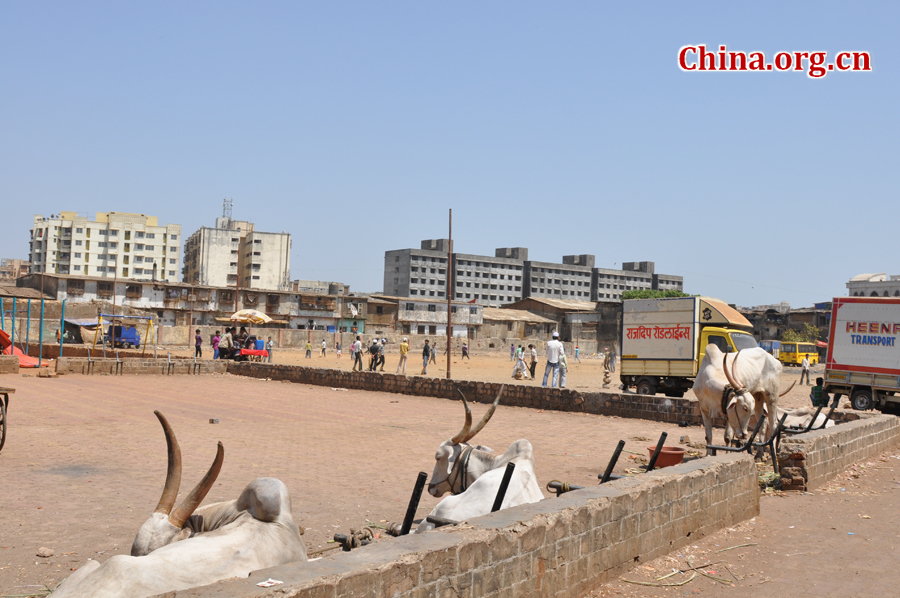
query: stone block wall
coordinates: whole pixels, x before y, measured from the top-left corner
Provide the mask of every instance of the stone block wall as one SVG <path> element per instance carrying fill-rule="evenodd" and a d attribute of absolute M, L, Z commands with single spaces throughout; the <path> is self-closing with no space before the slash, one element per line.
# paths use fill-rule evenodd
<path fill-rule="evenodd" d="M 316 368 L 297 366 L 243 362 L 227 362 L 228 373 L 258 378 L 269 378 L 313 385 L 454 399 L 459 399 L 458 388 L 469 401 L 488 403 L 493 402 L 502 384 L 427 377 Z M 641 418 L 675 423 L 683 421 L 689 424 L 700 424 L 702 420 L 697 401 L 692 399 L 617 393 L 583 393 L 569 389 L 554 389 L 522 384 L 508 384 L 500 403 L 504 405 L 563 411 L 573 411 L 633 418 Z"/>
<path fill-rule="evenodd" d="M 4 355 L 0 355 L 0 374 L 19 374 L 19 357 L 14 355 L 8 356 Z"/>
<path fill-rule="evenodd" d="M 250 577 L 177 592 L 178 598 L 249 597 L 319 598 L 374 597 L 418 598 L 427 596 L 513 598 L 582 596 L 639 563 L 667 554 L 706 535 L 759 514 L 759 495 L 756 466 L 749 454 L 731 454 L 698 460 L 574 492 L 470 520 L 465 525 L 389 540 L 308 563 L 295 563 L 252 573 Z M 267 590 L 255 586 L 270 577 L 286 583 Z"/>
<path fill-rule="evenodd" d="M 872 458 L 900 443 L 900 420 L 896 416 L 870 413 L 859 413 L 857 419 L 828 428 L 785 438 L 780 443 L 778 457 L 783 489 L 805 491 L 820 487 L 854 463 Z"/>
<path fill-rule="evenodd" d="M 86 357 L 63 357 L 56 360 L 56 370 L 58 374 L 91 374 L 98 375 L 102 374 L 115 375 L 119 373 L 126 375 L 162 375 L 226 373 L 226 366 L 224 361 L 203 360 L 196 362 L 199 367 L 195 369 L 193 360 L 187 359 L 173 359 L 171 366 L 166 358 L 154 359 L 122 359 L 117 371 L 117 359 L 94 359 L 92 367 Z"/>

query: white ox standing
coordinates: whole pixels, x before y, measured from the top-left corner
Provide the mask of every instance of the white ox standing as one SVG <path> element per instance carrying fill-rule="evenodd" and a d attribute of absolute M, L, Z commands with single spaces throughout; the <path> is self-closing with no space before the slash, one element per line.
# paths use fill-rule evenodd
<path fill-rule="evenodd" d="M 212 583 L 234 577 L 246 577 L 252 571 L 296 561 L 307 561 L 306 553 L 298 527 L 293 521 L 290 496 L 282 481 L 272 478 L 257 478 L 245 488 L 238 499 L 197 508 L 214 483 L 222 465 L 225 451 L 220 441 L 213 465 L 201 481 L 177 508 L 173 509 L 181 481 L 181 451 L 174 433 L 163 415 L 156 410 L 156 415 L 165 430 L 168 452 L 168 467 L 165 487 L 155 511 L 139 530 L 132 547 L 131 556 L 115 555 L 102 564 L 92 561 L 81 567 L 61 584 L 53 594 L 53 598 L 140 598 Z"/>
<path fill-rule="evenodd" d="M 432 496 L 439 497 L 450 491 L 453 495 L 444 498 L 428 515 L 455 521 L 460 521 L 490 513 L 507 464 L 513 462 L 516 466 L 500 509 L 541 501 L 543 497 L 534 472 L 533 448 L 530 442 L 523 439 L 513 442 L 502 455 L 495 454 L 492 449 L 479 445 L 469 445 L 468 441 L 484 428 L 492 416 L 499 402 L 505 387 L 501 387 L 500 392 L 480 422 L 472 429 L 472 414 L 466 398 L 462 396 L 465 412 L 465 424 L 457 435 L 441 444 L 435 455 L 436 463 L 428 489 Z M 434 529 L 435 525 L 423 520 L 414 532 L 420 533 Z"/>
<path fill-rule="evenodd" d="M 775 419 L 782 367 L 777 360 L 761 348 L 744 349 L 736 353 L 725 354 L 713 343 L 707 347 L 692 389 L 699 402 L 706 433 L 705 437 L 707 445 L 712 444 L 712 422 L 715 417 L 726 417 L 725 446 L 732 442 L 732 432 L 739 432 L 739 439 L 747 438 L 747 426 L 751 411 L 759 417 L 763 415 L 765 405 L 768 424 L 765 435 L 766 441 L 773 435 L 777 423 Z M 727 405 L 723 405 L 723 398 L 728 384 L 734 391 Z"/>

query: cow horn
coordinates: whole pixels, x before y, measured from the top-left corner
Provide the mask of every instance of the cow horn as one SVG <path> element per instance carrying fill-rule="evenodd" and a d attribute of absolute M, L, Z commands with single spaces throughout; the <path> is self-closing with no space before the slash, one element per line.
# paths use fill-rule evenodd
<path fill-rule="evenodd" d="M 796 379 L 795 381 L 793 381 L 790 387 L 785 391 L 778 396 L 781 397 L 782 397 L 789 393 L 796 383 Z"/>
<path fill-rule="evenodd" d="M 168 463 L 166 481 L 161 497 L 154 512 L 169 515 L 174 505 L 179 491 L 182 472 L 182 463 L 180 447 L 173 431 L 165 417 L 158 411 L 154 411 L 164 430 L 167 446 Z"/>
<path fill-rule="evenodd" d="M 208 471 L 197 485 L 175 510 L 170 514 L 168 520 L 175 527 L 180 529 L 203 500 L 215 482 L 221 468 L 224 457 L 224 449 L 223 444 L 219 441 L 217 449 L 217 454 L 213 463 Z"/>
<path fill-rule="evenodd" d="M 461 390 L 457 389 L 462 398 L 465 409 L 465 422 L 461 431 L 451 439 L 451 443 L 455 445 L 465 442 L 466 439 L 472 424 L 472 414 L 468 403 L 464 395 Z"/>
<path fill-rule="evenodd" d="M 729 372 L 727 364 L 727 353 L 723 358 L 723 371 L 729 383 L 735 391 L 737 393 L 741 393 L 745 390 L 738 380 L 734 371 L 734 364 L 737 360 L 739 355 L 739 351 L 735 357 L 732 367 L 732 372 Z"/>
<path fill-rule="evenodd" d="M 495 400 L 477 425 L 468 434 L 463 442 L 467 442 L 481 431 L 489 421 L 493 415 L 499 403 L 501 397 L 505 389 L 505 385 L 503 385 L 500 390 Z"/>

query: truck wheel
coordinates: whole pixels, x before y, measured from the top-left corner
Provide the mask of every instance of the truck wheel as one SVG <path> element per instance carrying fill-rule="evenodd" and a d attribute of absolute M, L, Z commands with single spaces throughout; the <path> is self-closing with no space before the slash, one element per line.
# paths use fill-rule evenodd
<path fill-rule="evenodd" d="M 856 391 L 855 391 L 851 397 L 851 404 L 853 409 L 856 410 L 865 411 L 873 408 L 874 403 L 871 390 L 867 389 L 861 389 Z"/>
<path fill-rule="evenodd" d="M 646 378 L 638 379 L 636 390 L 637 394 L 646 395 L 656 395 L 656 386 L 654 382 L 650 379 Z"/>

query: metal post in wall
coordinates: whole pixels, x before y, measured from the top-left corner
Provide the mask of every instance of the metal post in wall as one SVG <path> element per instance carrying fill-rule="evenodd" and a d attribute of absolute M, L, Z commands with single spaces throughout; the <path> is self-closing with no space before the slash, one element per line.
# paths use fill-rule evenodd
<path fill-rule="evenodd" d="M 447 379 L 451 379 L 451 361 L 452 353 L 451 349 L 452 339 L 452 299 L 454 291 L 453 287 L 452 240 L 452 209 L 450 209 L 448 220 L 448 244 L 446 277 L 447 283 L 446 291 L 447 293 L 447 343 L 446 347 L 447 361 Z"/>
<path fill-rule="evenodd" d="M 65 331 L 64 325 L 65 319 L 65 306 L 66 302 L 65 298 L 62 302 L 62 310 L 60 328 L 60 351 L 59 356 L 62 357 L 63 355 L 64 335 Z"/>
<path fill-rule="evenodd" d="M 28 299 L 27 306 L 26 329 L 26 333 L 25 348 L 24 353 L 27 354 L 28 352 L 30 332 L 30 323 L 31 303 L 31 299 Z"/>

